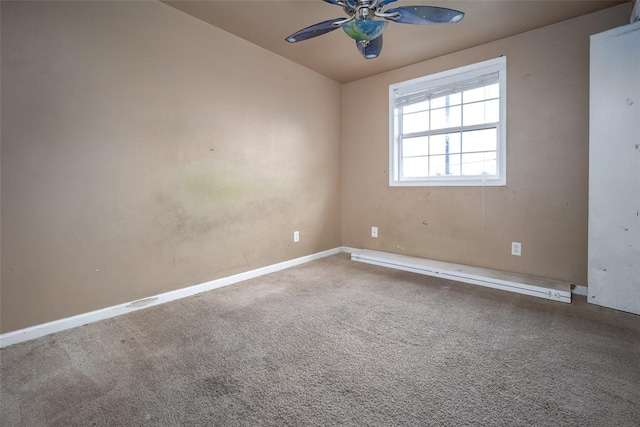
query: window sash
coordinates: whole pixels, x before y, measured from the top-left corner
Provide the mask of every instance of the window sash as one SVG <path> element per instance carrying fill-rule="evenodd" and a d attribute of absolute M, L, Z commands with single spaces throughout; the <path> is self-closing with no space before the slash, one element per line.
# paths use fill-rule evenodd
<path fill-rule="evenodd" d="M 490 129 L 494 128 L 498 129 L 500 125 L 500 122 L 489 122 L 474 125 L 462 126 L 458 126 L 446 128 L 439 128 L 434 130 L 430 130 L 410 133 L 406 134 L 400 134 L 399 137 L 400 138 L 399 143 L 402 139 L 446 134 L 460 132 L 465 132 L 479 130 Z"/>
<path fill-rule="evenodd" d="M 455 180 L 472 179 L 476 180 L 481 179 L 494 179 L 498 177 L 500 173 L 500 122 L 495 123 L 463 127 L 455 127 L 443 132 L 439 129 L 434 132 L 423 132 L 406 135 L 398 135 L 397 148 L 398 181 L 402 182 L 411 181 L 420 181 L 436 179 Z M 449 156 L 462 156 L 470 154 L 478 154 L 481 153 L 495 153 L 496 157 L 496 173 L 491 175 L 482 174 L 474 175 L 462 175 L 462 161 L 460 174 L 440 175 L 434 176 L 430 174 L 428 165 L 426 174 L 418 177 L 411 177 L 405 176 L 405 169 L 404 160 L 414 158 L 427 158 L 429 163 L 432 157 Z M 431 154 L 430 141 L 427 153 L 423 155 L 407 156 L 405 157 L 403 151 L 404 145 L 403 143 L 404 139 L 434 136 L 454 133 L 461 133 L 460 151 L 445 154 Z M 465 151 L 462 135 L 465 132 L 489 129 L 496 129 L 496 150 Z"/>
<path fill-rule="evenodd" d="M 462 82 L 457 82 L 453 85 L 449 84 L 434 86 L 434 82 L 428 82 L 402 89 L 398 88 L 394 89 L 394 108 L 405 107 L 428 100 L 474 89 L 499 83 L 499 72 L 497 71 L 492 73 L 474 77 Z"/>

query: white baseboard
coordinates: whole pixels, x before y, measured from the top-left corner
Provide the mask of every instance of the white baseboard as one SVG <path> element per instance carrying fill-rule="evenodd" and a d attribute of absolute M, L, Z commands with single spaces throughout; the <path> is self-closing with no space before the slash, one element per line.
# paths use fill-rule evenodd
<path fill-rule="evenodd" d="M 558 291 L 557 286 L 550 289 L 541 289 L 535 286 L 521 290 L 517 290 L 520 285 L 508 282 L 493 284 L 476 272 L 476 276 L 462 273 L 455 268 L 456 264 L 440 263 L 439 269 L 433 268 L 437 261 L 433 261 L 430 267 L 425 268 L 425 264 L 431 261 L 417 258 L 418 264 L 406 264 L 407 260 L 413 258 L 398 255 L 343 246 L 325 251 L 267 266 L 223 278 L 134 301 L 38 325 L 0 335 L 0 348 L 42 337 L 47 335 L 154 306 L 223 287 L 343 252 L 351 254 L 353 260 L 379 265 L 471 283 L 567 302 L 570 302 L 570 295 Z M 571 292 L 578 295 L 587 295 L 587 286 L 576 286 Z M 482 270 L 491 271 L 486 269 L 476 269 Z"/>
<path fill-rule="evenodd" d="M 489 269 L 426 259 L 370 250 L 352 251 L 352 260 L 432 276 L 518 293 L 567 303 L 571 303 L 571 294 L 570 283 L 545 278 L 535 277 Z"/>
<path fill-rule="evenodd" d="M 145 308 L 173 301 L 240 282 L 275 272 L 322 258 L 344 252 L 351 252 L 353 248 L 338 247 L 329 250 L 263 267 L 201 284 L 188 287 L 131 302 L 121 304 L 90 312 L 6 333 L 0 335 L 0 348 L 45 336 L 54 333 L 132 312 Z"/>
<path fill-rule="evenodd" d="M 344 246 L 340 248 L 342 252 L 351 254 L 355 252 L 360 251 L 360 249 L 349 247 Z"/>

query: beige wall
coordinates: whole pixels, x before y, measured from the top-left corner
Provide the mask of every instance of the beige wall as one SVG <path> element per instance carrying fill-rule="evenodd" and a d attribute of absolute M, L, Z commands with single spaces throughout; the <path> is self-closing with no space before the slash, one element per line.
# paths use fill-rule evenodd
<path fill-rule="evenodd" d="M 158 2 L 2 2 L 1 280 L 1 332 L 6 332 L 215 279 L 343 244 L 557 278 L 586 283 L 588 104 L 588 35 L 627 23 L 630 8 L 626 5 L 352 83 L 340 85 Z M 389 84 L 505 54 L 508 59 L 508 186 L 503 188 L 389 188 L 387 101 Z M 510 241 L 523 242 L 523 257 L 509 256 Z M 381 228 L 378 240 L 368 237 L 372 224 Z M 302 242 L 292 244 L 292 231 L 301 231 Z"/>
<path fill-rule="evenodd" d="M 344 85 L 342 91 L 343 245 L 373 249 L 465 264 L 586 283 L 587 264 L 588 108 L 589 35 L 628 23 L 630 7 L 626 4 L 617 7 Z M 388 85 L 394 83 L 500 56 L 507 56 L 507 113 L 508 157 L 507 187 L 439 187 L 388 187 Z M 523 254 L 519 257 L 510 256 L 511 241 L 521 242 Z M 370 238 L 370 226 L 379 226 L 379 239 Z"/>
<path fill-rule="evenodd" d="M 149 296 L 339 246 L 340 242 L 340 88 L 339 84 L 160 3 L 152 2 L 2 2 L 2 280 L 1 333 Z M 301 231 L 301 243 L 292 243 L 293 230 Z"/>

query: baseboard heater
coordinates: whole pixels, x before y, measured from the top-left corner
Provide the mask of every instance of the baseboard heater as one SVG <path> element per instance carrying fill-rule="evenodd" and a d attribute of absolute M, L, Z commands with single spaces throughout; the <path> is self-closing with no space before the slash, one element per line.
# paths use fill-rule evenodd
<path fill-rule="evenodd" d="M 567 282 L 506 272 L 483 268 L 426 259 L 370 250 L 354 250 L 351 255 L 352 260 L 401 270 L 463 282 L 552 300 L 571 303 L 571 284 Z"/>

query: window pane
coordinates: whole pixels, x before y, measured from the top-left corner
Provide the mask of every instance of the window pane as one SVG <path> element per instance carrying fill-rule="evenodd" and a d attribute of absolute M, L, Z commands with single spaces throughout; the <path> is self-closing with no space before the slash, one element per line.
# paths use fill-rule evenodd
<path fill-rule="evenodd" d="M 490 175 L 494 176 L 497 175 L 497 163 L 496 156 L 494 155 L 492 156 L 494 157 L 485 159 L 483 176 L 484 175 Z"/>
<path fill-rule="evenodd" d="M 428 157 L 423 157 L 403 158 L 403 178 L 413 178 L 426 177 L 428 172 Z"/>
<path fill-rule="evenodd" d="M 431 108 L 433 109 L 446 107 L 447 105 L 452 106 L 461 104 L 461 92 L 456 93 L 431 99 Z"/>
<path fill-rule="evenodd" d="M 487 122 L 491 123 L 494 122 L 499 122 L 499 101 L 500 100 L 496 99 L 495 100 L 487 101 L 485 102 L 486 108 L 486 118 Z"/>
<path fill-rule="evenodd" d="M 460 154 L 454 155 L 445 155 L 431 156 L 430 161 L 429 176 L 432 177 L 443 176 L 460 175 Z"/>
<path fill-rule="evenodd" d="M 462 160 L 461 171 L 463 176 L 495 175 L 496 175 L 496 152 L 488 152 L 486 153 L 482 153 L 462 154 Z"/>
<path fill-rule="evenodd" d="M 430 159 L 430 171 L 429 176 L 441 176 L 445 175 L 445 156 L 431 156 Z"/>
<path fill-rule="evenodd" d="M 486 99 L 498 98 L 499 96 L 499 84 L 497 83 L 495 84 L 484 87 L 486 88 Z"/>
<path fill-rule="evenodd" d="M 456 126 L 460 126 L 461 122 L 461 108 L 459 105 L 454 107 L 442 108 L 441 109 L 431 110 L 431 130 L 447 128 Z"/>
<path fill-rule="evenodd" d="M 462 139 L 462 151 L 466 153 L 470 152 L 487 151 L 496 151 L 497 147 L 497 130 L 495 128 L 480 130 L 463 132 Z"/>
<path fill-rule="evenodd" d="M 465 91 L 463 94 L 463 99 L 464 103 L 467 103 L 479 101 L 486 99 L 485 90 L 485 86 Z"/>
<path fill-rule="evenodd" d="M 425 156 L 429 154 L 428 147 L 429 137 L 418 137 L 416 138 L 409 138 L 403 139 L 402 143 L 403 152 L 402 150 L 403 157 Z"/>
<path fill-rule="evenodd" d="M 463 125 L 467 126 L 485 123 L 491 123 L 499 121 L 499 100 L 490 100 L 492 101 L 479 102 L 471 104 L 464 104 L 463 109 L 464 121 Z"/>
<path fill-rule="evenodd" d="M 421 102 L 404 107 L 402 109 L 403 114 L 407 114 L 422 111 L 428 110 L 429 108 L 429 100 L 428 100 Z"/>
<path fill-rule="evenodd" d="M 499 98 L 499 86 L 497 83 L 490 85 L 481 87 L 469 90 L 463 92 L 463 101 L 465 104 L 468 103 L 480 101 L 488 99 Z"/>
<path fill-rule="evenodd" d="M 416 132 L 425 131 L 429 129 L 429 115 L 428 111 L 408 114 L 402 115 L 402 128 L 403 134 L 408 134 Z"/>
<path fill-rule="evenodd" d="M 434 155 L 450 153 L 459 153 L 461 148 L 460 141 L 460 133 L 452 133 L 448 134 L 434 135 L 430 137 L 430 154 Z"/>

